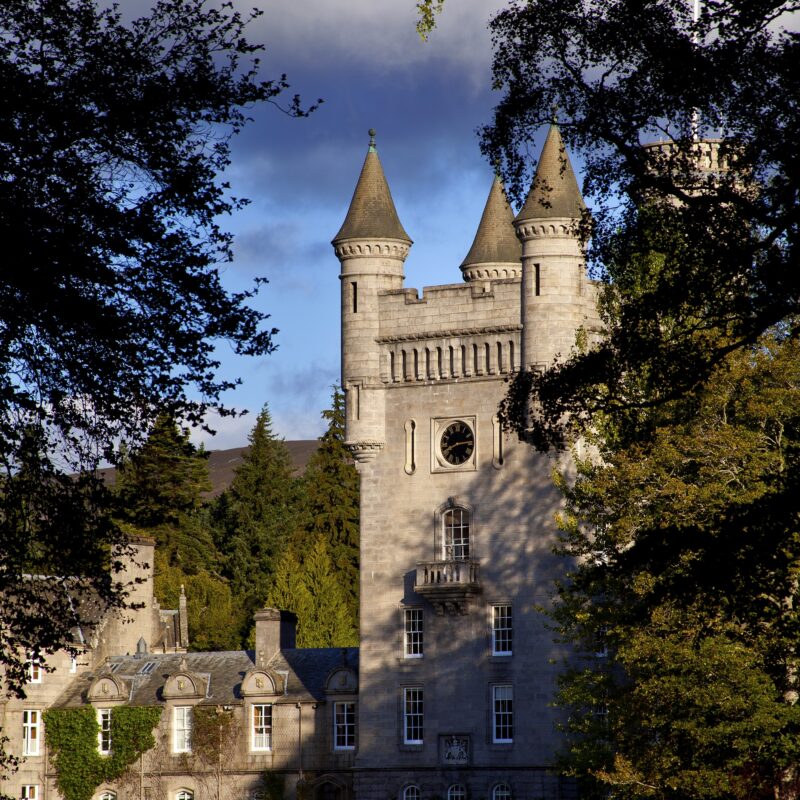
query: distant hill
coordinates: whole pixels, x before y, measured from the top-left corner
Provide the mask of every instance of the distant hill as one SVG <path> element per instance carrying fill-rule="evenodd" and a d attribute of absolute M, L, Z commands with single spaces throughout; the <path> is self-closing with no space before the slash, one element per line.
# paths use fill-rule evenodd
<path fill-rule="evenodd" d="M 222 450 L 215 450 L 209 451 L 208 463 L 212 490 L 205 497 L 210 498 L 216 497 L 229 486 L 233 478 L 235 470 L 242 461 L 244 456 L 248 451 L 250 447 L 241 447 Z M 303 473 L 310 458 L 319 447 L 319 439 L 310 440 L 284 441 L 292 461 L 295 476 Z M 107 468 L 97 471 L 109 485 L 113 485 L 116 477 L 116 470 L 112 468 Z"/>

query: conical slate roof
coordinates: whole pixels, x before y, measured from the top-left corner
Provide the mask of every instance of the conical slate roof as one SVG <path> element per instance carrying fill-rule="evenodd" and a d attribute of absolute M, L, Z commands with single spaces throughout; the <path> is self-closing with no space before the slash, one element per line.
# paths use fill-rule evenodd
<path fill-rule="evenodd" d="M 333 240 L 334 244 L 343 240 L 357 238 L 380 239 L 395 239 L 412 242 L 399 220 L 374 142 L 374 131 L 370 130 L 370 146 L 343 225 Z"/>
<path fill-rule="evenodd" d="M 461 266 L 462 270 L 481 264 L 513 264 L 519 267 L 521 256 L 521 246 L 513 227 L 514 214 L 509 204 L 500 177 L 495 177 L 472 245 Z"/>
<path fill-rule="evenodd" d="M 580 192 L 577 181 L 557 125 L 552 123 L 542 150 L 533 183 L 524 205 L 515 221 L 534 219 L 563 218 L 579 218 L 586 207 Z"/>

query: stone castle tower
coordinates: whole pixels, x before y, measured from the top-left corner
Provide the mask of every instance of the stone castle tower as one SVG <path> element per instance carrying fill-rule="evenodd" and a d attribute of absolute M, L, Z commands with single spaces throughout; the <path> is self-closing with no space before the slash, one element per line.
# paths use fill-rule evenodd
<path fill-rule="evenodd" d="M 553 124 L 545 141 L 533 187 L 515 219 L 499 179 L 494 179 L 474 241 L 461 267 L 463 282 L 418 290 L 404 287 L 404 263 L 412 243 L 398 217 L 375 145 L 374 132 L 346 219 L 332 243 L 341 264 L 342 383 L 346 394 L 346 440 L 359 468 L 361 483 L 361 628 L 358 748 L 353 789 L 359 800 L 446 798 L 450 800 L 557 798 L 568 790 L 546 771 L 557 744 L 551 701 L 560 654 L 535 606 L 546 603 L 561 566 L 551 552 L 559 497 L 550 480 L 553 462 L 503 434 L 496 412 L 510 375 L 522 369 L 539 369 L 571 351 L 578 327 L 597 329 L 596 286 L 586 278 L 583 248 L 574 228 L 585 207 L 557 127 Z"/>

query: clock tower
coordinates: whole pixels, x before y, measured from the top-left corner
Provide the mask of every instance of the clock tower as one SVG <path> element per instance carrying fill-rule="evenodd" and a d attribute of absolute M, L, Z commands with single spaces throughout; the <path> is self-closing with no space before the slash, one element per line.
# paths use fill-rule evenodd
<path fill-rule="evenodd" d="M 462 282 L 415 290 L 404 285 L 404 263 L 412 242 L 400 222 L 371 133 L 368 151 L 346 219 L 332 244 L 341 263 L 342 381 L 346 397 L 346 440 L 359 468 L 361 484 L 360 641 L 358 736 L 353 789 L 358 800 L 490 800 L 564 798 L 571 790 L 548 770 L 558 743 L 552 699 L 562 648 L 553 642 L 538 606 L 546 605 L 563 565 L 551 553 L 560 498 L 551 481 L 555 462 L 505 434 L 496 413 L 510 377 L 522 369 L 537 369 L 568 353 L 579 327 L 597 331 L 596 286 L 587 279 L 576 227 L 584 206 L 556 125 L 548 135 L 530 195 L 516 220 L 498 177 L 493 181 L 475 239 L 461 267 Z"/>

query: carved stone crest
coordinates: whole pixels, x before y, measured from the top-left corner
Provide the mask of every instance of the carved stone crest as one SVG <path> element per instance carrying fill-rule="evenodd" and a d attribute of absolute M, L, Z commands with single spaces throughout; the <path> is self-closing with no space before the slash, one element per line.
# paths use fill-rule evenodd
<path fill-rule="evenodd" d="M 465 765 L 469 763 L 469 736 L 465 735 L 449 734 L 441 736 L 441 757 L 442 763 L 448 766 L 461 765 Z"/>

